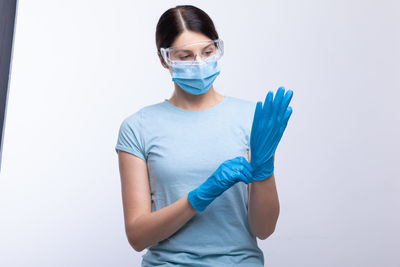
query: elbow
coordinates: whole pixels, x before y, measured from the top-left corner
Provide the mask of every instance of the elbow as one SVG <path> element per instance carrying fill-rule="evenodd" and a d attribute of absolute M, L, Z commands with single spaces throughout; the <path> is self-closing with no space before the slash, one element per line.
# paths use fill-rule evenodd
<path fill-rule="evenodd" d="M 266 228 L 266 230 L 262 232 L 258 233 L 256 234 L 258 235 L 256 235 L 259 239 L 264 240 L 266 239 L 274 233 L 275 229 L 275 225 L 272 227 Z"/>
<path fill-rule="evenodd" d="M 274 233 L 276 227 L 276 223 L 272 225 L 270 224 L 265 224 L 261 227 L 260 225 L 258 228 L 253 225 L 250 222 L 250 227 L 253 234 L 258 238 L 262 240 L 264 240 L 266 239 Z"/>
<path fill-rule="evenodd" d="M 135 251 L 139 252 L 143 251 L 146 247 L 140 241 L 140 239 L 131 231 L 127 229 L 126 230 L 126 234 L 128 241 L 131 246 Z"/>
<path fill-rule="evenodd" d="M 140 252 L 144 250 L 145 248 L 144 246 L 140 244 L 137 240 L 133 238 L 128 236 L 128 241 L 131 246 L 135 251 Z"/>
<path fill-rule="evenodd" d="M 262 240 L 268 239 L 267 238 L 271 235 L 273 235 L 271 234 L 275 231 L 270 231 L 272 232 L 262 233 L 258 234 L 257 237 Z"/>
<path fill-rule="evenodd" d="M 140 252 L 144 250 L 144 248 L 140 248 L 132 246 L 136 252 Z"/>

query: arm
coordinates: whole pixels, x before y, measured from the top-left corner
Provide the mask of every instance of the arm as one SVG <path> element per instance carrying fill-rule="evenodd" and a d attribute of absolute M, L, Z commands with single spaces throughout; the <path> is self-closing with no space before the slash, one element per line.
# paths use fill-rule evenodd
<path fill-rule="evenodd" d="M 172 204 L 157 211 L 151 212 L 151 197 L 148 179 L 147 165 L 145 161 L 129 153 L 119 150 L 118 154 L 119 160 L 119 167 L 121 179 L 121 187 L 123 202 L 125 229 L 128 240 L 130 244 L 135 250 L 139 252 L 151 245 L 167 238 L 173 234 L 192 218 L 197 211 L 191 205 L 186 196 L 178 200 Z"/>
<path fill-rule="evenodd" d="M 273 173 L 269 178 L 261 181 L 253 181 L 253 183 L 249 183 L 248 186 L 249 193 L 248 195 L 249 199 L 248 204 L 248 219 L 251 230 L 257 237 L 263 240 L 270 236 L 274 232 L 276 224 L 279 214 L 279 201 L 275 183 L 275 178 Z M 249 152 L 249 163 L 250 161 L 250 150 Z"/>

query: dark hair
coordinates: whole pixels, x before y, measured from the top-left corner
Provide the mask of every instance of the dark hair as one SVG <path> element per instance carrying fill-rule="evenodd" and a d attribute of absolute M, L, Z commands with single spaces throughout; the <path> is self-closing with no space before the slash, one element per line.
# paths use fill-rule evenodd
<path fill-rule="evenodd" d="M 174 41 L 176 37 L 180 35 L 183 31 L 188 30 L 195 32 L 201 33 L 213 40 L 218 39 L 218 35 L 215 28 L 214 24 L 210 17 L 202 10 L 192 5 L 180 5 L 169 9 L 162 14 L 157 24 L 156 31 L 156 43 L 157 49 L 159 52 L 161 47 L 170 47 Z"/>

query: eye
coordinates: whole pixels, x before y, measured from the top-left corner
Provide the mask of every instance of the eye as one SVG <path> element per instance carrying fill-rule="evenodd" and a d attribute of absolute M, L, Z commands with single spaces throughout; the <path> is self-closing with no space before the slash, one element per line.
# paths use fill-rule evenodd
<path fill-rule="evenodd" d="M 209 56 L 215 53 L 215 49 L 209 48 L 208 50 L 203 52 L 204 55 Z"/>
<path fill-rule="evenodd" d="M 187 55 L 185 56 L 181 56 L 180 57 L 179 56 L 180 60 L 184 60 L 189 58 L 191 56 Z"/>

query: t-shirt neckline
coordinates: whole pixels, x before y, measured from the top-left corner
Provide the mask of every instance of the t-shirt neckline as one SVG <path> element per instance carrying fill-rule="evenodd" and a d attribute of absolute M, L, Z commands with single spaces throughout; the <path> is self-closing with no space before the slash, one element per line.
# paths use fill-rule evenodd
<path fill-rule="evenodd" d="M 174 105 L 167 100 L 169 99 L 164 99 L 164 104 L 169 108 L 178 112 L 184 113 L 187 114 L 203 114 L 215 111 L 217 110 L 227 102 L 229 97 L 225 95 L 223 99 L 218 103 L 211 107 L 205 110 L 196 111 L 192 111 L 181 108 Z"/>

